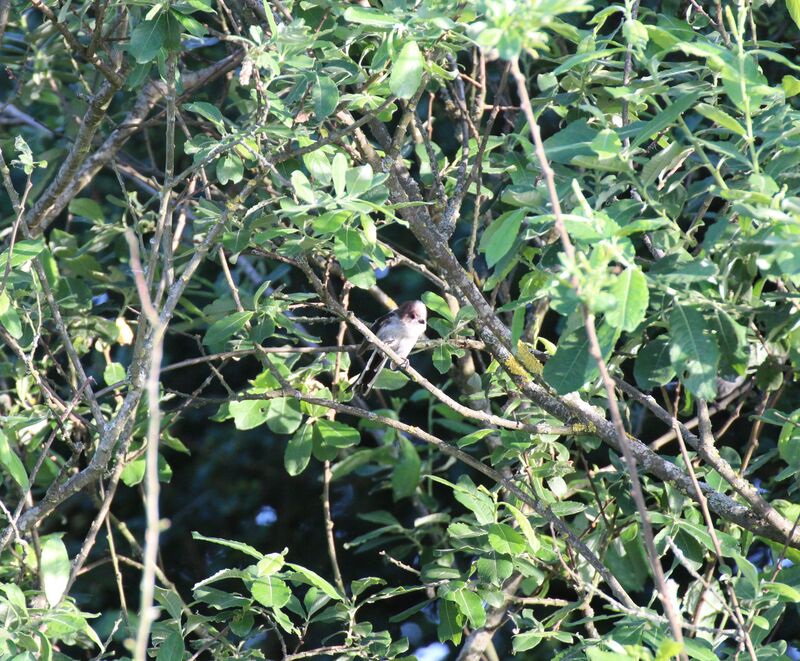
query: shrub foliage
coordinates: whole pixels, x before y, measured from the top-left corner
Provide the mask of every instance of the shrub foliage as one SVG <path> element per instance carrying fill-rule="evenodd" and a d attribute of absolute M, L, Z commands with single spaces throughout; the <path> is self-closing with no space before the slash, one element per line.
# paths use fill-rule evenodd
<path fill-rule="evenodd" d="M 212 659 L 405 658 L 438 638 L 460 658 L 659 659 L 786 658 L 800 641 L 800 499 L 796 474 L 800 467 L 800 215 L 797 0 L 751 1 L 408 0 L 163 0 L 0 1 L 2 224 L 0 275 L 2 532 L 0 538 L 0 656 L 17 660 L 103 658 Z M 222 538 L 203 515 L 215 508 L 239 518 L 236 501 L 212 494 L 177 530 L 181 553 L 159 556 L 174 494 L 202 489 L 212 462 L 237 486 L 248 469 L 237 442 L 259 438 L 258 461 L 301 499 L 320 541 L 312 551 L 297 534 L 288 549 L 261 537 Z M 384 372 L 365 400 L 350 385 L 362 362 L 354 350 L 371 321 L 404 300 L 421 298 L 429 311 L 428 334 L 411 360 Z M 206 438 L 219 440 L 214 459 L 201 451 Z"/>

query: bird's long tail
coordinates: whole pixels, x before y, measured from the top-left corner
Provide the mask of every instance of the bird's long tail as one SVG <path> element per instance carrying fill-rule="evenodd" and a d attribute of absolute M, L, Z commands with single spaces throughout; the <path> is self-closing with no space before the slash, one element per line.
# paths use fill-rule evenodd
<path fill-rule="evenodd" d="M 378 376 L 384 367 L 389 358 L 376 349 L 374 349 L 367 360 L 363 369 L 353 384 L 354 391 L 363 396 L 367 396 L 371 391 Z"/>

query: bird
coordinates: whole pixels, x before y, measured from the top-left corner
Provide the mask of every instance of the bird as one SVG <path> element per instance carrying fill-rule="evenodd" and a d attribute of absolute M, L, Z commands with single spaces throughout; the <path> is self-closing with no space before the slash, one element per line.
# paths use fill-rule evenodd
<path fill-rule="evenodd" d="M 378 318 L 371 327 L 372 333 L 404 359 L 406 359 L 417 342 L 426 330 L 427 310 L 422 301 L 412 300 L 403 303 L 396 309 Z M 366 397 L 371 391 L 378 376 L 385 366 L 389 357 L 366 338 L 357 350 L 357 355 L 364 355 L 367 351 L 372 350 L 362 370 L 353 383 L 354 392 Z M 394 369 L 398 366 L 393 362 L 390 368 Z"/>

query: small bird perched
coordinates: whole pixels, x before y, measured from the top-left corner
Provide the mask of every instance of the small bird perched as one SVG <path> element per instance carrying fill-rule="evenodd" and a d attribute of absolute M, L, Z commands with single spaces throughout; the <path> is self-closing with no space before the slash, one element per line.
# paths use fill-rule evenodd
<path fill-rule="evenodd" d="M 427 310 L 424 304 L 418 300 L 404 302 L 399 307 L 376 320 L 370 329 L 379 339 L 390 347 L 400 356 L 405 359 L 426 330 Z M 369 394 L 378 376 L 389 358 L 382 351 L 365 339 L 358 349 L 357 354 L 362 355 L 372 348 L 371 353 L 367 359 L 362 372 L 358 375 L 353 384 L 354 390 L 364 396 Z M 392 363 L 391 368 L 395 369 L 397 365 Z"/>

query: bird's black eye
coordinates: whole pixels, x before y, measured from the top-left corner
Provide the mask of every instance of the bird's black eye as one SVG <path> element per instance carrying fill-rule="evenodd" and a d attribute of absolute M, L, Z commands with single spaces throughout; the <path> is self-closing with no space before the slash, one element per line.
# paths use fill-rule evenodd
<path fill-rule="evenodd" d="M 418 321 L 420 324 L 426 324 L 425 319 L 422 318 L 418 319 Z"/>

